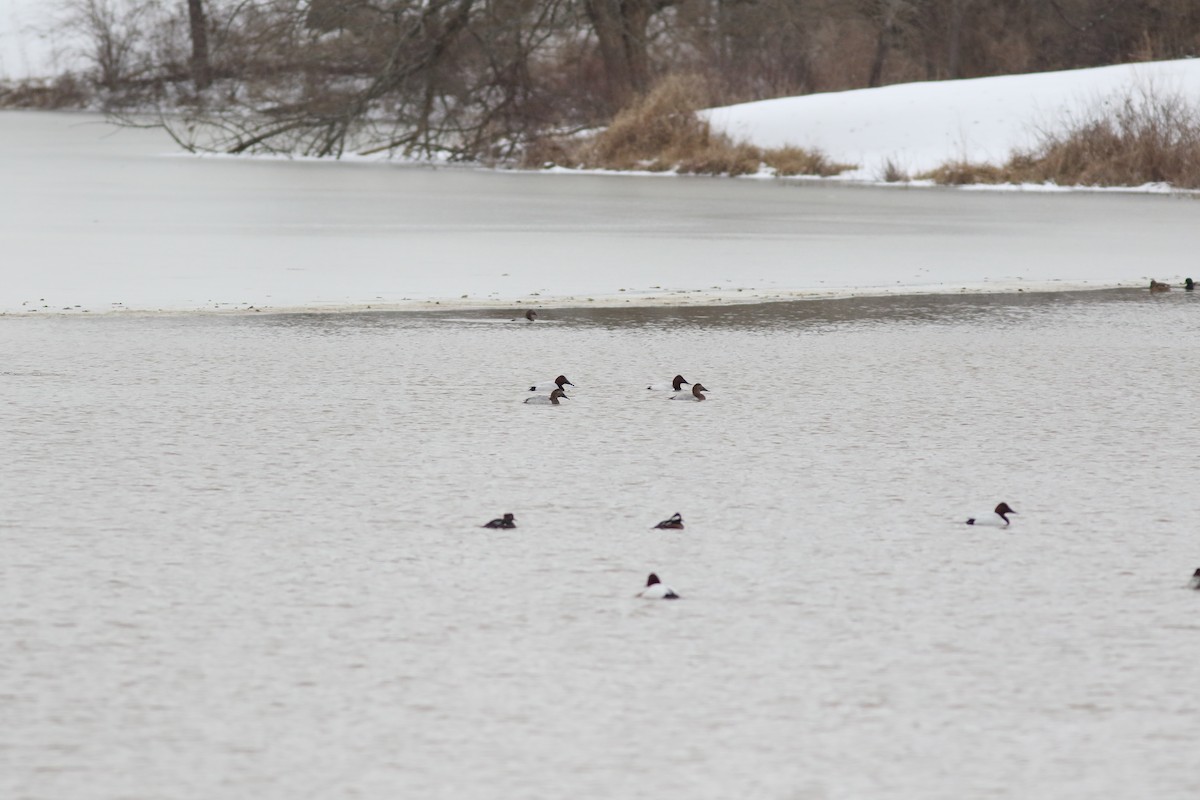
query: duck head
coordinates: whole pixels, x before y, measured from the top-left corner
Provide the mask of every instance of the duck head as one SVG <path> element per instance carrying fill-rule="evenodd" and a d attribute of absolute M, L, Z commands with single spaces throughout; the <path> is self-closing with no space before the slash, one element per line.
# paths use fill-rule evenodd
<path fill-rule="evenodd" d="M 682 375 L 676 375 L 672 381 L 672 386 L 674 391 L 681 391 L 681 386 L 684 384 L 691 384 L 684 379 Z"/>
<path fill-rule="evenodd" d="M 550 399 L 553 404 L 559 404 L 559 399 L 569 399 L 565 393 L 561 388 L 557 388 L 551 392 Z"/>
<path fill-rule="evenodd" d="M 1006 514 L 1015 514 L 1016 512 L 1008 506 L 1007 502 L 1002 502 L 994 508 L 995 513 L 1004 518 L 1007 523 L 1008 521 Z"/>
<path fill-rule="evenodd" d="M 575 385 L 571 382 L 563 375 L 559 375 L 554 381 L 557 386 L 561 389 L 565 385 L 570 385 L 574 387 Z"/>

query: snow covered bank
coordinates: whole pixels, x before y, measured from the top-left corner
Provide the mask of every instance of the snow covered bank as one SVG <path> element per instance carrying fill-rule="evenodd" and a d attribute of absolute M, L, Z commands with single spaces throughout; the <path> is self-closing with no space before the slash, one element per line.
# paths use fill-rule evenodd
<path fill-rule="evenodd" d="M 1159 95 L 1178 94 L 1200 104 L 1200 58 L 1046 73 L 898 85 L 745 103 L 711 110 L 705 115 L 716 129 L 761 147 L 796 146 L 819 149 L 835 161 L 857 163 L 860 169 L 842 175 L 843 179 L 880 181 L 889 161 L 905 172 L 918 173 L 955 159 L 999 164 L 1015 150 L 1035 144 L 1039 130 L 1061 130 L 1064 123 L 1114 99 L 1135 91 L 1152 91 Z"/>

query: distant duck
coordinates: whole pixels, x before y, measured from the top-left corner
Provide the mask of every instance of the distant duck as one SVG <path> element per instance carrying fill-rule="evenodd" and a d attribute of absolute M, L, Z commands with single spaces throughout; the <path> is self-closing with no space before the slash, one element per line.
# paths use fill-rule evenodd
<path fill-rule="evenodd" d="M 1200 568 L 1197 568 L 1194 573 L 1189 584 L 1190 588 L 1197 590 L 1200 590 Z"/>
<path fill-rule="evenodd" d="M 1184 287 L 1185 291 L 1194 291 L 1195 285 L 1193 279 L 1189 277 L 1185 279 Z"/>
<path fill-rule="evenodd" d="M 690 382 L 685 380 L 682 375 L 677 375 L 668 383 L 658 383 L 649 385 L 646 389 L 658 391 L 673 391 L 678 392 L 682 391 L 682 385 L 686 384 L 690 385 Z"/>
<path fill-rule="evenodd" d="M 560 375 L 551 381 L 541 381 L 530 386 L 529 391 L 545 391 L 554 387 L 562 389 L 564 385 L 571 385 L 572 387 L 576 386 L 563 375 Z"/>
<path fill-rule="evenodd" d="M 654 526 L 655 529 L 665 529 L 680 530 L 684 528 L 681 514 L 676 513 L 667 520 L 662 521 Z"/>
<path fill-rule="evenodd" d="M 701 383 L 692 384 L 692 389 L 690 393 L 686 392 L 681 392 L 668 399 L 674 400 L 703 401 L 707 399 L 702 393 L 708 391 Z"/>
<path fill-rule="evenodd" d="M 493 519 L 481 527 L 495 529 L 512 529 L 516 528 L 514 515 L 511 513 L 505 513 L 502 518 Z"/>
<path fill-rule="evenodd" d="M 544 405 L 560 405 L 560 399 L 569 399 L 562 389 L 558 388 L 552 391 L 548 397 L 543 396 L 539 396 L 527 398 L 523 401 L 525 404 Z"/>
<path fill-rule="evenodd" d="M 1006 515 L 1017 513 L 1004 502 L 1002 502 L 994 508 L 994 515 L 986 515 L 968 518 L 965 524 L 978 526 L 1001 527 L 1006 527 L 1011 523 Z"/>
<path fill-rule="evenodd" d="M 645 588 L 636 596 L 645 599 L 679 599 L 679 595 L 670 587 L 662 583 L 656 574 L 652 573 L 648 576 Z"/>
<path fill-rule="evenodd" d="M 535 322 L 538 315 L 536 311 L 532 310 L 527 310 L 522 317 L 530 322 Z M 518 321 L 519 317 L 510 321 Z"/>
<path fill-rule="evenodd" d="M 1158 281 L 1152 279 L 1150 283 L 1149 290 L 1152 292 L 1162 292 L 1169 291 L 1171 287 L 1169 283 L 1158 282 Z"/>

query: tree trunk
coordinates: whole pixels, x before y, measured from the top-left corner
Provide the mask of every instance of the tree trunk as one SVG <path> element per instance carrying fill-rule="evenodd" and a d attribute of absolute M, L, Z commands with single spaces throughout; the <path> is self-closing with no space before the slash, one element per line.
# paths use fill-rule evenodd
<path fill-rule="evenodd" d="M 196 90 L 202 90 L 208 88 L 212 82 L 212 78 L 207 39 L 207 22 L 203 6 L 202 0 L 187 0 L 192 46 L 192 55 L 190 63 L 192 79 Z"/>
<path fill-rule="evenodd" d="M 650 18 L 659 11 L 674 4 L 677 0 L 585 0 L 586 10 L 596 36 L 605 71 L 606 86 L 610 112 L 615 112 L 626 105 L 634 95 L 647 92 L 650 82 L 650 63 L 647 40 L 647 34 Z"/>
<path fill-rule="evenodd" d="M 961 45 L 965 0 L 951 0 L 949 20 L 947 55 L 947 71 L 949 79 L 957 79 L 961 77 Z"/>

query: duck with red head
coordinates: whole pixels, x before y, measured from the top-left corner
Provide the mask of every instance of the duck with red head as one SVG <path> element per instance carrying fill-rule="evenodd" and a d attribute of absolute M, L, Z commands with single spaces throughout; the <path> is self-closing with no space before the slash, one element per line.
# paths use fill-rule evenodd
<path fill-rule="evenodd" d="M 648 576 L 645 588 L 637 596 L 644 599 L 679 599 L 680 596 L 670 587 L 660 581 L 658 577 L 654 572 Z"/>
<path fill-rule="evenodd" d="M 707 399 L 703 393 L 708 391 L 701 383 L 692 384 L 692 392 L 681 392 L 668 399 L 674 400 L 695 401 L 703 401 Z"/>
<path fill-rule="evenodd" d="M 1005 527 L 1009 526 L 1010 522 L 1007 515 L 1016 513 L 1006 502 L 1002 502 L 995 507 L 993 514 L 983 515 L 968 518 L 965 524 L 976 526 L 999 527 Z"/>
<path fill-rule="evenodd" d="M 563 375 L 559 375 L 553 380 L 540 381 L 530 386 L 528 391 L 548 391 L 554 388 L 563 389 L 565 385 L 570 385 L 575 388 L 575 385 Z"/>
<path fill-rule="evenodd" d="M 692 385 L 681 375 L 676 375 L 670 382 L 660 383 L 654 383 L 648 386 L 647 389 L 657 391 L 671 391 L 678 392 L 683 391 L 683 385 Z"/>
<path fill-rule="evenodd" d="M 538 396 L 527 398 L 523 401 L 525 404 L 542 405 L 560 405 L 560 399 L 570 399 L 561 388 L 557 388 L 552 391 L 548 397 L 544 396 Z"/>

